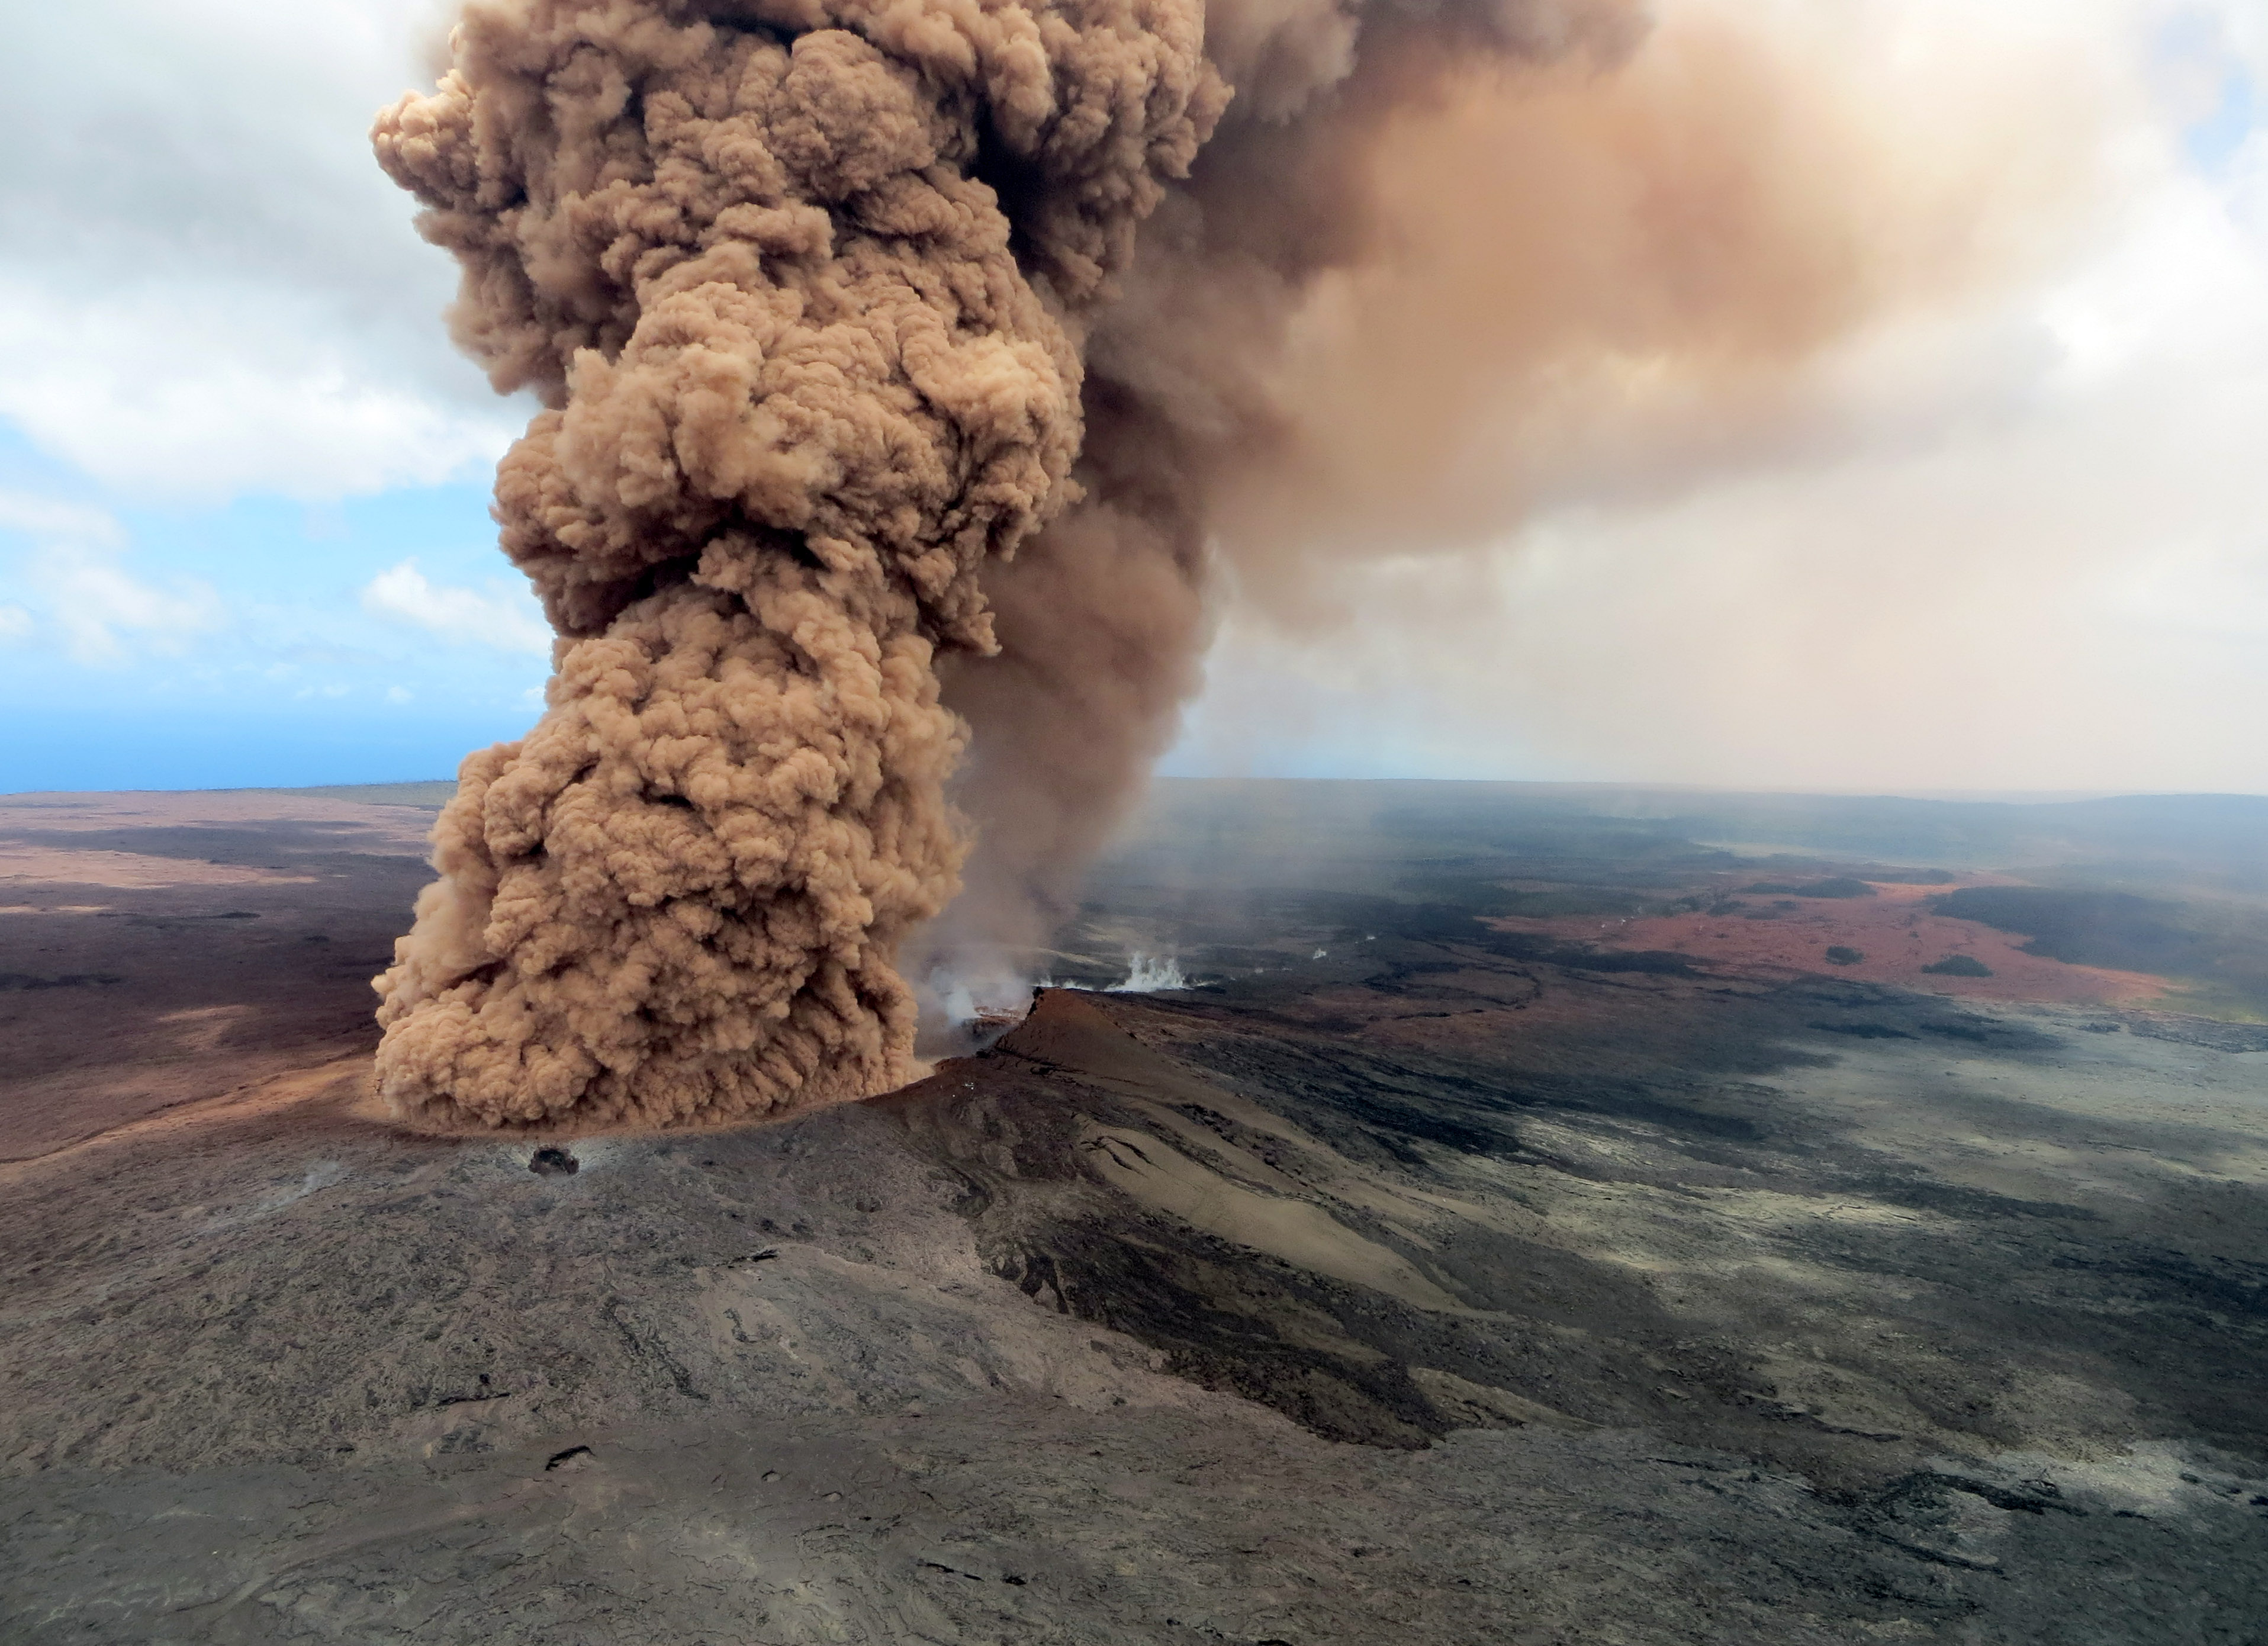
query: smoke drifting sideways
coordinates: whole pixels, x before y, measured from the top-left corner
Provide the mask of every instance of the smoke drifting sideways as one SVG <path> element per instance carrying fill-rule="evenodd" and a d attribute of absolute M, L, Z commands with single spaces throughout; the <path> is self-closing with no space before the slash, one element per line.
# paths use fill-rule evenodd
<path fill-rule="evenodd" d="M 1723 33 L 1652 70 L 1646 18 L 1623 0 L 1090 0 L 1020 5 L 938 0 L 475 0 L 456 27 L 448 76 L 379 117 L 379 159 L 427 207 L 420 227 L 465 266 L 453 333 L 504 391 L 533 387 L 546 404 L 498 472 L 502 547 L 533 579 L 558 636 L 547 712 L 526 741 L 471 756 L 436 833 L 438 880 L 381 979 L 379 1090 L 398 1116 L 436 1126 L 571 1126 L 721 1119 L 887 1090 L 915 1074 L 916 976 L 1021 978 L 1195 692 L 1217 591 L 1296 611 L 1322 595 L 1331 563 L 1508 519 L 1532 497 L 1538 462 L 1473 463 L 1509 383 L 1551 385 L 1567 340 L 1610 336 L 1632 363 L 1690 355 L 1738 389 L 1847 331 L 1911 258 L 1871 256 L 1850 172 L 1790 174 L 1792 72 Z M 1382 269 L 1428 234 L 1498 251 L 1505 281 L 1453 256 L 1461 299 L 1427 314 Z M 1637 244 L 1559 244 L 1603 189 Z"/>
<path fill-rule="evenodd" d="M 1453 556 L 1501 537 L 1538 506 L 1668 489 L 1772 447 L 1834 439 L 1817 393 L 1822 363 L 1870 329 L 2004 287 L 2054 258 L 2101 183 L 2101 80 L 2064 55 L 1986 48 L 1987 29 L 1905 18 L 1887 42 L 1859 8 L 1762 7 L 1664 0 L 1655 14 L 1603 4 L 1458 8 L 1212 5 L 1206 48 L 1237 95 L 1186 180 L 1173 183 L 1090 335 L 1079 500 L 985 581 L 1001 650 L 944 660 L 945 699 L 975 730 L 957 796 L 978 823 L 967 894 L 917 937 L 915 962 L 998 1006 L 1027 990 L 1036 952 L 1072 907 L 1082 875 L 1176 733 L 1219 613 L 1287 637 L 1322 667 L 1351 637 L 1373 658 L 1489 621 Z M 1943 53 L 1930 76 L 1944 100 L 1918 113 L 1911 83 L 1881 70 L 1930 39 Z M 1396 581 L 1425 597 L 1381 602 L 1378 566 L 1421 566 Z"/>

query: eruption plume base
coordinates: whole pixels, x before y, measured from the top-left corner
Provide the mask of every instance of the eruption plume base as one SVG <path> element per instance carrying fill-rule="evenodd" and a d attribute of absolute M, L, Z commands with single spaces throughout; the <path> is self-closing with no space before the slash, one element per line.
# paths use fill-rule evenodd
<path fill-rule="evenodd" d="M 894 963 L 904 934 L 952 898 L 962 852 L 943 786 L 964 741 L 961 721 L 939 705 L 935 652 L 995 647 L 978 574 L 1054 513 L 1080 437 L 1079 319 L 1130 249 L 1131 230 L 1209 132 L 1225 92 L 1202 53 L 1196 0 L 1079 0 L 1027 8 L 868 7 L 858 0 L 475 0 L 452 38 L 455 65 L 436 92 L 387 110 L 373 134 L 382 164 L 429 207 L 420 226 L 467 269 L 454 329 L 503 389 L 534 384 L 551 401 L 499 469 L 502 545 L 534 580 L 563 645 L 546 715 L 525 742 L 473 756 L 436 835 L 440 875 L 381 980 L 379 1093 L 399 1116 L 441 1126 L 696 1122 L 887 1090 L 912 1075 L 915 1002 Z"/>
<path fill-rule="evenodd" d="M 500 1126 L 701 1121 L 888 1089 L 912 1076 L 913 998 L 892 964 L 903 934 L 937 912 L 961 850 L 935 799 L 960 744 L 958 723 L 939 705 L 928 642 L 904 627 L 865 628 L 817 574 L 772 561 L 738 594 L 690 582 L 652 595 L 563 655 L 550 711 L 526 741 L 472 756 L 437 831 L 439 880 L 421 897 L 417 925 L 382 982 L 380 1094 L 403 1117 Z"/>
<path fill-rule="evenodd" d="M 896 959 L 917 925 L 954 905 L 907 959 L 916 975 L 1025 977 L 1197 686 L 1216 569 L 1250 615 L 1291 630 L 1393 620 L 1345 609 L 1344 567 L 1370 557 L 1452 551 L 1498 533 L 1541 499 L 1653 484 L 1771 446 L 1804 421 L 1810 366 L 1874 316 L 1963 287 L 2021 250 L 1980 231 L 2080 177 L 2052 120 L 1936 163 L 1836 53 L 1798 63 L 1727 0 L 470 0 L 440 89 L 380 116 L 380 161 L 428 205 L 423 230 L 466 267 L 454 332 L 504 390 L 533 386 L 549 403 L 499 469 L 501 538 L 566 642 L 550 713 L 523 746 L 475 757 L 439 836 L 442 875 L 386 980 L 381 1086 L 401 1114 L 496 1126 L 717 1118 L 881 1089 L 910 1069 L 915 1009 Z M 965 741 L 976 755 L 954 796 L 976 827 L 968 864 L 944 786 Z"/>

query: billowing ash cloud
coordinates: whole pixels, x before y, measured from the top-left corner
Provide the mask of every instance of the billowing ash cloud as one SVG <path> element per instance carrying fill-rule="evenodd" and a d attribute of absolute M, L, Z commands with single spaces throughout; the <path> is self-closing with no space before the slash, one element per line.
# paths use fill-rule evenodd
<path fill-rule="evenodd" d="M 943 792 L 965 734 L 939 700 L 936 653 L 995 645 L 979 578 L 1059 507 L 1079 444 L 1081 322 L 1168 178 L 1183 172 L 1225 100 L 1194 4 L 1099 4 L 1049 9 L 673 0 L 536 0 L 468 8 L 441 88 L 382 114 L 374 137 L 382 164 L 428 205 L 423 230 L 465 263 L 455 332 L 505 389 L 533 384 L 549 403 L 501 465 L 497 498 L 504 549 L 534 581 L 560 638 L 548 712 L 526 740 L 471 757 L 436 837 L 440 873 L 381 981 L 379 1089 L 397 1113 L 445 1122 L 684 1122 L 887 1089 L 910 1073 L 915 1004 L 892 963 L 900 942 L 954 893 L 961 848 Z"/>
<path fill-rule="evenodd" d="M 1856 230 L 1882 205 L 1836 206 L 1870 180 L 1783 120 L 1789 75 L 1706 32 L 1665 70 L 1634 76 L 1645 18 L 1619 0 L 478 0 L 465 13 L 442 87 L 380 117 L 379 158 L 429 208 L 423 229 L 465 264 L 454 332 L 504 390 L 533 385 L 548 403 L 499 472 L 503 546 L 534 581 L 560 637 L 549 712 L 526 742 L 473 756 L 438 834 L 440 871 L 381 988 L 380 1089 L 400 1114 L 438 1123 L 666 1123 L 739 1115 L 887 1089 L 911 1074 L 916 1007 L 899 956 L 927 921 L 904 970 L 1012 971 L 1044 935 L 1195 691 L 1214 583 L 1288 611 L 1313 600 L 1332 560 L 1455 538 L 1525 507 L 1553 453 L 1476 465 L 1472 432 L 1544 432 L 1569 340 L 1609 339 L 1633 381 L 1670 361 L 1739 399 L 1876 304 L 1882 268 Z M 1454 247 L 1446 291 L 1396 280 L 1395 257 L 1432 236 Z"/>
<path fill-rule="evenodd" d="M 976 732 L 961 798 L 979 823 L 968 894 L 920 941 L 954 975 L 1013 978 L 1067 909 L 1086 864 L 1172 737 L 1197 677 L 1216 592 L 1328 650 L 1351 633 L 1375 649 L 1422 649 L 1458 625 L 1437 611 L 1350 610 L 1347 569 L 1488 539 L 1555 492 L 1613 483 L 1616 464 L 1655 486 L 1802 421 L 1792 393 L 1819 354 L 1880 315 L 2011 267 L 2088 164 L 2053 100 L 2027 95 L 2014 134 L 1961 130 L 1936 151 L 1868 103 L 1828 41 L 1787 49 L 1788 21 L 1689 4 L 1652 20 L 1621 4 L 1452 1 L 1433 6 L 1222 0 L 1209 8 L 1207 51 L 1237 94 L 1188 180 L 1171 186 L 1090 336 L 1079 501 L 986 581 L 1002 650 L 946 661 L 946 700 Z"/>

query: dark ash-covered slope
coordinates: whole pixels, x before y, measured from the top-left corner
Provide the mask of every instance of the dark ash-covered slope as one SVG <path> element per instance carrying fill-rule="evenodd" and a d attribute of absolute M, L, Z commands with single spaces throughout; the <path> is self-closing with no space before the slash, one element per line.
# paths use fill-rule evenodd
<path fill-rule="evenodd" d="M 391 853 L 296 855 L 255 830 L 174 860 L 133 839 L 136 863 L 306 878 L 28 887 L 0 971 L 115 973 L 135 1035 L 70 1066 L 70 1125 L 52 1126 L 48 1070 L 8 1089 L 0 1180 L 0 1640 L 31 1642 L 2244 1642 L 2268 1602 L 2268 1399 L 2263 1399 L 2268 1034 L 2154 1013 L 1964 1003 L 1830 976 L 1757 982 L 1671 955 L 1649 962 L 1499 934 L 1447 901 L 1352 892 L 1222 908 L 1223 985 L 1146 997 L 1052 990 L 1001 1044 L 896 1095 L 756 1128 L 565 1139 L 576 1171 L 531 1171 L 534 1141 L 413 1137 L 366 1111 L 367 1047 L 324 1038 L 338 980 L 304 955 L 356 939 L 408 885 Z M 0 1044 L 65 1051 L 89 990 L 0 994 Z M 166 954 L 204 956 L 180 996 L 159 992 Z"/>

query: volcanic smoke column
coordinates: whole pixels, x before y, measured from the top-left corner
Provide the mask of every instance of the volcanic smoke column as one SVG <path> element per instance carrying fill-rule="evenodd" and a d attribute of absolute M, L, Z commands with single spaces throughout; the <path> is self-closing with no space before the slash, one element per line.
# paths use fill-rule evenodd
<path fill-rule="evenodd" d="M 1134 228 L 1189 166 L 1227 100 L 1204 54 L 1200 0 L 1072 0 L 1020 6 L 931 0 L 478 0 L 465 11 L 440 87 L 381 114 L 373 138 L 387 172 L 427 205 L 420 227 L 465 266 L 453 331 L 504 391 L 533 386 L 548 404 L 499 469 L 502 546 L 534 580 L 559 636 L 547 713 L 525 741 L 470 756 L 436 835 L 439 874 L 381 979 L 379 1090 L 399 1115 L 443 1123 L 659 1122 L 729 1116 L 888 1089 L 909 1074 L 915 1005 L 893 962 L 902 938 L 954 897 L 962 851 L 943 791 L 965 734 L 939 698 L 938 655 L 994 649 L 978 575 L 1052 516 L 1081 439 L 1082 317 L 1130 255 Z"/>

